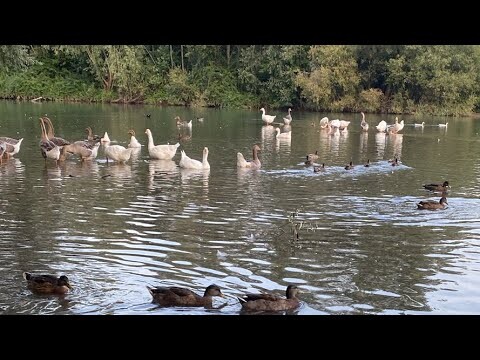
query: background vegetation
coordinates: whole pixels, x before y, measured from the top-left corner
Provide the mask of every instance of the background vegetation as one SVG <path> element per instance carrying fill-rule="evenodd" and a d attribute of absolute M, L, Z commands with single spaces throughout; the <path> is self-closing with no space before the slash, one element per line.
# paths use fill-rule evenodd
<path fill-rule="evenodd" d="M 367 46 L 324 45 L 320 46 L 298 45 L 132 45 L 13 46 L 1 45 L 0 50 L 0 99 L 33 99 L 41 96 L 45 99 L 60 101 L 112 102 L 215 107 L 276 108 L 289 107 L 319 111 L 405 113 L 445 115 L 469 115 L 480 110 L 480 46 L 419 46 L 415 45 Z"/>

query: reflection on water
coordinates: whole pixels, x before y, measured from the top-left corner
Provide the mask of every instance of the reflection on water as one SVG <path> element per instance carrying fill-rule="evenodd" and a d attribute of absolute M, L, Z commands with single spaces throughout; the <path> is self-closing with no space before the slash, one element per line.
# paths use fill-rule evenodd
<path fill-rule="evenodd" d="M 480 305 L 472 300 L 480 296 L 480 184 L 480 166 L 476 161 L 479 129 L 474 119 L 449 119 L 449 133 L 437 127 L 445 118 L 404 119 L 408 124 L 426 122 L 422 133 L 410 125 L 394 136 L 377 133 L 373 125 L 368 133 L 361 132 L 359 121 L 351 122 L 348 131 L 330 131 L 309 125 L 325 116 L 355 120 L 358 114 L 298 113 L 291 127 L 293 140 L 276 140 L 274 127 L 260 124 L 258 112 L 204 109 L 205 122 L 194 121 L 191 139 L 182 139 L 181 148 L 192 154 L 200 154 L 206 145 L 210 151 L 210 171 L 179 169 L 179 153 L 170 161 L 150 159 L 146 148 L 140 149 L 127 164 L 106 163 L 102 147 L 95 161 L 68 160 L 58 164 L 44 161 L 38 149 L 38 107 L 28 103 L 0 103 L 2 131 L 21 134 L 25 139 L 18 157 L 0 163 L 0 297 L 0 313 L 12 314 L 240 314 L 241 306 L 235 298 L 215 299 L 215 309 L 163 308 L 154 305 L 145 286 L 185 286 L 200 294 L 213 282 L 231 296 L 252 292 L 270 291 L 282 296 L 288 283 L 299 285 L 302 305 L 294 314 L 365 314 L 480 313 Z M 173 117 L 196 118 L 189 108 L 150 107 L 151 118 L 146 118 L 144 107 L 44 103 L 41 112 L 51 114 L 60 133 L 67 138 L 82 138 L 86 126 L 106 131 L 124 147 L 127 129 L 136 128 L 141 143 L 147 144 L 141 129 L 150 128 L 157 143 L 177 143 L 179 131 Z M 75 289 L 63 297 L 33 295 L 26 287 L 21 272 L 67 274 Z M 422 188 L 422 183 L 450 181 L 447 210 L 417 212 L 416 202 L 439 197 Z M 252 144 L 261 144 L 262 169 L 237 169 L 235 153 L 240 150 L 250 161 Z M 318 173 L 304 165 L 305 155 L 317 151 L 326 169 Z M 401 155 L 402 165 L 393 168 L 386 160 Z M 381 117 L 368 114 L 370 124 L 378 123 Z M 343 168 L 350 160 L 356 165 L 351 171 Z M 393 124 L 394 115 L 384 119 Z M 362 166 L 370 158 L 371 167 Z"/>
<path fill-rule="evenodd" d="M 383 132 L 377 132 L 375 135 L 376 151 L 377 159 L 384 159 L 385 155 L 386 139 L 387 135 Z"/>

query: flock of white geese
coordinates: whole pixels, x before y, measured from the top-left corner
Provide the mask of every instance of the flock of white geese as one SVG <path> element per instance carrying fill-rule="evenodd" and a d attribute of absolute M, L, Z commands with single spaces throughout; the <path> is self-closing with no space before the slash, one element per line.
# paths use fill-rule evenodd
<path fill-rule="evenodd" d="M 82 161 L 96 159 L 98 152 L 98 148 L 103 145 L 105 158 L 117 162 L 127 162 L 131 157 L 132 152 L 143 145 L 137 140 L 135 130 L 129 130 L 130 140 L 127 148 L 120 145 L 112 145 L 107 132 L 101 138 L 93 133 L 91 128 L 87 127 L 87 139 L 71 142 L 55 136 L 54 127 L 50 119 L 45 116 L 40 118 L 41 138 L 39 145 L 43 156 L 45 160 L 50 159 L 57 161 L 63 161 L 72 155 L 77 155 Z M 176 153 L 180 143 L 159 145 L 155 145 L 152 134 L 150 129 L 146 129 L 145 133 L 148 138 L 148 151 L 151 159 L 166 160 L 172 160 Z M 23 138 L 17 139 L 6 137 L 0 137 L 0 160 L 12 157 L 19 152 Z M 187 156 L 184 150 L 181 150 L 181 158 L 179 164 L 180 168 L 193 169 L 211 169 L 208 160 L 208 148 L 204 147 L 202 161 L 196 160 Z M 237 167 L 257 169 L 261 168 L 261 163 L 257 153 L 262 150 L 257 144 L 252 147 L 252 160 L 247 161 L 241 152 L 237 152 Z M 347 131 L 350 121 L 337 119 L 329 120 L 327 116 L 319 121 L 320 128 L 330 133 L 342 131 Z M 396 134 L 404 129 L 404 120 L 399 122 L 396 116 L 395 123 L 388 125 L 383 119 L 376 127 L 377 132 L 385 132 L 389 134 Z M 291 125 L 292 119 L 290 107 L 287 115 L 283 117 L 283 132 L 279 127 L 275 128 L 277 139 L 291 139 Z M 272 125 L 277 115 L 267 115 L 264 108 L 261 108 L 263 122 L 267 125 Z M 192 121 L 182 121 L 178 116 L 175 118 L 177 126 L 192 130 Z M 365 119 L 365 115 L 362 111 L 361 129 L 366 133 L 369 129 L 369 125 Z M 315 154 L 308 154 L 306 163 L 311 163 L 319 156 Z M 425 123 L 412 124 L 416 127 L 424 127 Z M 446 128 L 449 122 L 437 126 Z"/>

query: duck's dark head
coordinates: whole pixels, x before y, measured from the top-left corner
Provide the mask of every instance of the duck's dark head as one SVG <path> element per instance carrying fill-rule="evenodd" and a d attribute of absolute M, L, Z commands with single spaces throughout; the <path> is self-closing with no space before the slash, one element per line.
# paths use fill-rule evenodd
<path fill-rule="evenodd" d="M 299 288 L 295 285 L 288 285 L 286 291 L 286 298 L 289 299 L 296 298 L 296 295 L 300 292 Z"/>
<path fill-rule="evenodd" d="M 212 284 L 206 288 L 204 295 L 204 297 L 208 296 L 212 296 L 210 297 L 216 296 L 225 297 L 224 293 L 223 295 L 218 285 Z"/>
<path fill-rule="evenodd" d="M 439 202 L 440 204 L 444 204 L 448 205 L 447 199 L 444 195 L 440 200 Z"/>
<path fill-rule="evenodd" d="M 449 187 L 449 182 L 447 181 L 443 181 L 445 182 L 441 185 L 444 187 Z"/>
<path fill-rule="evenodd" d="M 59 286 L 65 286 L 69 288 L 70 289 L 72 289 L 72 287 L 69 282 L 69 280 L 66 275 L 61 275 L 57 282 L 58 287 Z"/>

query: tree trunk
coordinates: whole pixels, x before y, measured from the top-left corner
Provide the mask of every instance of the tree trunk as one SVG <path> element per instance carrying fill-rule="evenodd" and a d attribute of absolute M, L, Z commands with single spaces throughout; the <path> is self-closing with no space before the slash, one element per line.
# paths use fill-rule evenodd
<path fill-rule="evenodd" d="M 172 45 L 169 45 L 170 49 L 170 54 L 171 64 L 171 68 L 175 67 L 174 66 L 173 59 L 173 49 Z"/>
<path fill-rule="evenodd" d="M 184 68 L 184 64 L 183 49 L 183 45 L 181 45 L 181 61 L 182 71 L 186 70 Z"/>
<path fill-rule="evenodd" d="M 226 52 L 227 58 L 227 64 L 229 67 L 230 63 L 230 55 L 231 57 L 230 50 L 230 45 L 227 45 L 226 50 L 227 54 Z"/>

